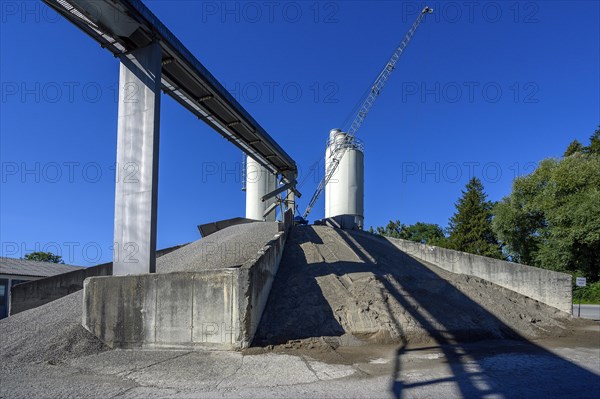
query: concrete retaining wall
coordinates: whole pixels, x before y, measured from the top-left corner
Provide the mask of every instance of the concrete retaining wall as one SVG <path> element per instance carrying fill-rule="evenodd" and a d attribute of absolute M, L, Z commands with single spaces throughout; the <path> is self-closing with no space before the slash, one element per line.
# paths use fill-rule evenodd
<path fill-rule="evenodd" d="M 70 272 L 33 281 L 17 285 L 11 288 L 11 305 L 10 314 L 13 315 L 26 310 L 34 308 L 55 300 L 82 289 L 86 278 L 97 276 L 108 276 L 112 275 L 112 262 L 102 264 L 81 269 Z M 157 257 L 160 257 L 179 248 L 187 244 L 184 244 L 167 248 L 157 251 Z"/>
<path fill-rule="evenodd" d="M 283 253 L 287 233 L 293 222 L 291 212 L 282 224 L 282 230 L 252 258 L 239 267 L 205 271 L 101 277 L 88 278 L 84 284 L 84 308 L 82 324 L 88 330 L 113 348 L 160 348 L 191 349 L 202 348 L 232 350 L 244 349 L 251 343 L 263 312 Z"/>
<path fill-rule="evenodd" d="M 426 245 L 400 239 L 384 237 L 402 251 L 417 259 L 428 262 L 445 270 L 459 274 L 472 275 L 494 283 L 498 285 L 529 297 L 568 313 L 572 312 L 572 277 L 568 274 L 551 271 L 521 264 L 504 261 L 457 251 L 433 246 Z"/>
<path fill-rule="evenodd" d="M 239 347 L 244 348 L 250 345 L 257 329 L 268 299 L 274 279 L 278 270 L 283 253 L 288 232 L 293 222 L 293 214 L 291 214 L 290 220 L 286 222 L 284 231 L 278 233 L 270 243 L 258 253 L 257 259 L 252 259 L 245 263 L 240 269 L 239 282 L 240 292 L 238 305 L 240 310 L 239 312 L 241 328 L 241 333 L 239 343 Z"/>
<path fill-rule="evenodd" d="M 11 305 L 10 314 L 13 315 L 26 310 L 34 308 L 63 297 L 79 290 L 83 288 L 83 283 L 86 278 L 97 276 L 106 276 L 112 274 L 112 262 L 81 269 L 66 273 L 40 279 L 17 285 L 11 288 Z"/>
<path fill-rule="evenodd" d="M 83 323 L 84 327 L 110 346 L 121 348 L 172 348 L 215 347 L 225 349 L 234 349 L 235 343 L 239 338 L 237 297 L 240 293 L 237 284 L 239 269 L 224 269 L 224 270 L 190 273 L 152 274 L 89 278 L 85 281 Z"/>

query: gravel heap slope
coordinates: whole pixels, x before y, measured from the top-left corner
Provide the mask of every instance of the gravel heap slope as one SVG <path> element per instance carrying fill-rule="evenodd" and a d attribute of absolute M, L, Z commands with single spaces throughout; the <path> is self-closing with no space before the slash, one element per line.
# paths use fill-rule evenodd
<path fill-rule="evenodd" d="M 256 345 L 282 344 L 290 341 L 321 337 L 332 337 L 340 343 L 355 344 L 361 341 L 381 343 L 412 343 L 434 341 L 442 343 L 488 338 L 518 337 L 534 338 L 567 333 L 569 317 L 557 310 L 542 303 L 479 278 L 451 273 L 408 256 L 383 238 L 364 232 L 344 231 L 324 226 L 299 226 L 294 228 L 286 243 L 284 255 L 255 340 Z"/>

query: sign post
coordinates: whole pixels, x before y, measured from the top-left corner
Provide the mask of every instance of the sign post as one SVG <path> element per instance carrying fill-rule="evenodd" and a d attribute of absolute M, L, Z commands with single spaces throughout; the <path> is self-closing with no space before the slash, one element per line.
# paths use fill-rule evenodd
<path fill-rule="evenodd" d="M 584 277 L 576 277 L 576 286 L 579 287 L 585 287 L 586 285 L 586 278 Z M 579 297 L 578 312 L 578 317 L 580 317 L 581 299 L 581 288 L 578 289 L 579 293 Z"/>

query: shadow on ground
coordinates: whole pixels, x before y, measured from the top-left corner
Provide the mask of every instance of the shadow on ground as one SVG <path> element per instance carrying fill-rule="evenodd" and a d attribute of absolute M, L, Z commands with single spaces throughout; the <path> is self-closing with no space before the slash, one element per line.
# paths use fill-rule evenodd
<path fill-rule="evenodd" d="M 409 395 L 427 396 L 443 388 L 443 392 L 454 392 L 454 396 L 471 398 L 496 397 L 543 397 L 551 393 L 556 397 L 595 397 L 600 390 L 600 378 L 595 374 L 532 342 L 531 338 L 566 332 L 563 322 L 569 324 L 567 320 L 553 309 L 527 298 L 510 297 L 513 292 L 478 281 L 476 294 L 467 294 L 471 281 L 462 285 L 440 269 L 413 259 L 381 237 L 362 232 L 349 232 L 324 227 L 300 226 L 292 229 L 254 344 L 260 346 L 284 344 L 288 341 L 319 337 L 339 338 L 350 335 L 367 342 L 400 344 L 395 359 L 391 392 L 398 398 Z M 443 353 L 443 360 L 436 370 L 422 370 L 418 373 L 403 373 L 403 360 L 433 347 Z M 430 342 L 429 347 L 411 348 L 413 342 Z M 472 298 L 481 295 L 481 304 Z"/>

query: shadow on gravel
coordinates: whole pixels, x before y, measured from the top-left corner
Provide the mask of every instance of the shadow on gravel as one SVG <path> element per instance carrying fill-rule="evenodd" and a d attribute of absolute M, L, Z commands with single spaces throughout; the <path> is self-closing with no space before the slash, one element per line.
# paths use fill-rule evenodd
<path fill-rule="evenodd" d="M 452 376 L 414 382 L 404 381 L 402 374 L 402 356 L 407 352 L 424 349 L 407 349 L 405 337 L 395 357 L 394 378 L 391 390 L 397 399 L 410 389 L 444 383 L 453 383 L 463 398 L 503 397 L 507 398 L 518 397 L 534 398 L 539 397 L 563 397 L 594 398 L 600 390 L 600 377 L 577 365 L 529 341 L 453 286 L 442 279 L 420 262 L 409 256 L 387 241 L 371 234 L 362 232 L 351 233 L 336 230 L 340 237 L 360 256 L 368 267 L 367 258 L 363 252 L 372 250 L 374 240 L 387 247 L 385 253 L 403 260 L 402 264 L 411 267 L 421 267 L 432 278 L 445 282 L 439 292 L 465 305 L 461 310 L 477 315 L 479 320 L 495 324 L 502 333 L 502 337 L 489 337 L 485 330 L 462 330 L 455 325 L 457 315 L 443 308 L 432 307 L 430 301 L 423 301 L 423 292 L 401 279 L 394 279 L 404 292 L 397 289 L 387 276 L 379 279 L 394 297 L 428 332 L 444 356 Z M 514 341 L 495 342 L 494 346 L 490 347 L 494 341 L 471 343 L 486 338 L 502 338 Z M 435 321 L 436 326 L 431 321 L 431 316 Z"/>
<path fill-rule="evenodd" d="M 341 337 L 345 332 L 317 282 L 318 277 L 331 275 L 340 276 L 369 272 L 382 284 L 382 293 L 392 297 L 430 334 L 435 349 L 443 353 L 448 370 L 445 375 L 415 379 L 403 374 L 403 357 L 416 351 L 433 348 L 410 349 L 406 346 L 411 337 L 404 332 L 388 301 L 385 302 L 394 328 L 400 335 L 391 390 L 396 399 L 410 394 L 420 396 L 439 395 L 449 388 L 464 398 L 503 397 L 578 397 L 594 397 L 600 389 L 600 378 L 589 371 L 529 341 L 426 266 L 398 249 L 383 238 L 364 232 L 350 232 L 332 229 L 332 244 L 323 241 L 311 225 L 292 229 L 264 314 L 252 345 L 259 346 L 284 344 L 289 341 L 317 337 Z M 349 250 L 357 261 L 340 260 L 336 255 Z M 484 338 L 497 340 L 481 342 Z M 416 277 L 422 284 L 415 284 Z M 423 289 L 423 280 L 428 287 Z"/>
<path fill-rule="evenodd" d="M 302 245 L 310 243 L 324 244 L 318 235 L 311 229 L 295 229 L 291 230 L 280 265 L 279 269 L 273 284 L 265 310 L 253 341 L 253 346 L 262 346 L 283 344 L 289 341 L 324 336 L 341 336 L 345 331 L 336 319 L 334 314 L 317 283 L 316 277 L 330 272 L 331 265 L 325 262 L 314 263 L 319 254 L 310 250 L 303 250 Z"/>

